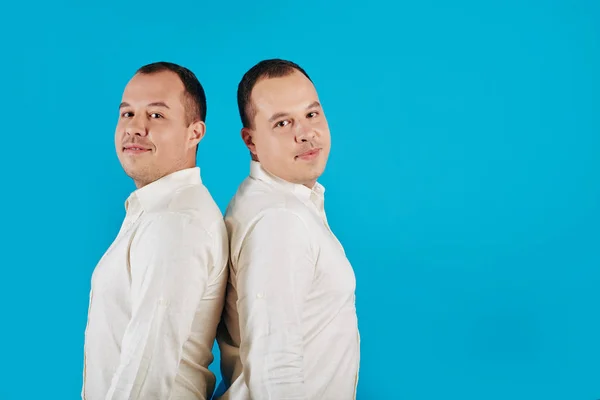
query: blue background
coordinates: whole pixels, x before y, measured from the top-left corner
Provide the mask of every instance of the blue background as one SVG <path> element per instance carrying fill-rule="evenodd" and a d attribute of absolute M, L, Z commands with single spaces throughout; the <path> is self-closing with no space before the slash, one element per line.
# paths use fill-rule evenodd
<path fill-rule="evenodd" d="M 109 2 L 83 5 L 74 1 L 4 5 L 0 15 L 2 91 L 0 106 L 3 113 L 0 163 L 2 194 L 0 400 L 77 399 L 81 390 L 84 335 L 91 271 L 117 232 L 124 213 L 123 202 L 133 187 L 114 155 L 113 136 L 122 89 L 134 71 L 143 64 L 160 60 L 182 63 L 197 73 L 208 95 L 208 131 L 198 154 L 204 180 L 222 211 L 249 169 L 248 154 L 240 138 L 235 92 L 241 75 L 261 58 L 282 57 L 301 63 L 316 83 L 334 136 L 330 164 L 321 182 L 328 188 L 326 205 L 331 225 L 344 245 L 358 277 L 357 302 L 362 339 L 359 400 L 508 399 L 598 399 L 600 395 L 600 158 L 600 2 L 590 0 L 516 1 L 427 0 L 416 2 L 289 2 L 260 0 L 249 2 Z"/>

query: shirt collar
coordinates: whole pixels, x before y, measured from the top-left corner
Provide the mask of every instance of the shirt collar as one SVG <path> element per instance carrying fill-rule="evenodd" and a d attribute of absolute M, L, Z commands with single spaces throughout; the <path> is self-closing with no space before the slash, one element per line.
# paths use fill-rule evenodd
<path fill-rule="evenodd" d="M 321 204 L 324 198 L 325 188 L 324 186 L 317 182 L 315 184 L 312 189 L 300 184 L 289 182 L 272 174 L 265 169 L 263 167 L 258 161 L 251 160 L 250 171 L 250 176 L 255 179 L 271 184 L 289 191 L 295 194 L 298 198 L 304 202 L 314 202 L 317 198 Z"/>
<path fill-rule="evenodd" d="M 174 172 L 163 177 L 131 193 L 125 203 L 125 208 L 127 212 L 134 211 L 138 207 L 145 211 L 148 211 L 154 208 L 163 201 L 166 197 L 171 195 L 178 189 L 187 186 L 202 183 L 200 173 L 200 167 L 193 167 Z"/>

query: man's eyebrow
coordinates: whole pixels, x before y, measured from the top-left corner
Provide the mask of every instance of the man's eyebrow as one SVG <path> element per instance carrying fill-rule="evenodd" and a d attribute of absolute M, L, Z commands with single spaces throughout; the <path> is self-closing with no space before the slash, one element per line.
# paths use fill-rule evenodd
<path fill-rule="evenodd" d="M 287 116 L 288 114 L 284 112 L 280 112 L 276 113 L 270 117 L 269 122 L 273 122 L 274 121 L 277 119 Z"/>
<path fill-rule="evenodd" d="M 154 106 L 163 107 L 169 109 L 171 108 L 165 103 L 161 101 L 158 102 L 153 102 L 148 104 L 149 107 Z"/>
<path fill-rule="evenodd" d="M 284 117 L 288 115 L 288 113 L 283 112 L 279 112 L 277 113 L 276 113 L 270 117 L 269 122 L 272 122 L 276 120 L 277 119 Z M 310 104 L 305 108 L 307 109 L 316 108 L 320 108 L 321 106 L 319 102 L 320 101 L 314 101 L 314 102 Z"/>
<path fill-rule="evenodd" d="M 153 102 L 151 103 L 150 103 L 146 106 L 153 107 L 151 106 L 158 107 L 163 107 L 168 109 L 170 108 L 166 103 L 162 102 Z M 126 102 L 121 102 L 119 108 L 120 109 L 124 107 L 129 107 L 130 105 L 130 104 Z"/>

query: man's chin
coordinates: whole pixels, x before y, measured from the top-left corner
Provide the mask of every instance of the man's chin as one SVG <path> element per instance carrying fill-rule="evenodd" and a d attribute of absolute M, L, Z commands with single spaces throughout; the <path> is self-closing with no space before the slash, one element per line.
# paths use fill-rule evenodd
<path fill-rule="evenodd" d="M 323 170 L 318 170 L 320 171 L 313 171 L 313 173 L 305 174 L 301 176 L 297 176 L 295 180 L 294 179 L 295 183 L 301 184 L 307 186 L 312 187 L 317 180 L 321 177 Z"/>
<path fill-rule="evenodd" d="M 139 166 L 123 165 L 123 169 L 127 176 L 128 176 L 135 181 L 144 181 L 148 180 L 149 176 L 151 175 L 149 170 L 146 168 Z"/>

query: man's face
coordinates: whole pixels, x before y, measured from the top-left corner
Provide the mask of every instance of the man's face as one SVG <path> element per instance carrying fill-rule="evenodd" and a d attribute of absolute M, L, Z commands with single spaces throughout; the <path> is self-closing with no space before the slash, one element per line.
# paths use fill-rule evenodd
<path fill-rule="evenodd" d="M 251 92 L 250 103 L 254 111 L 253 128 L 243 128 L 242 135 L 249 149 L 267 171 L 287 181 L 304 185 L 312 188 L 325 169 L 330 149 L 330 134 L 328 124 L 315 88 L 311 81 L 298 71 L 284 77 L 260 79 Z"/>
<path fill-rule="evenodd" d="M 118 158 L 124 170 L 134 181 L 138 188 L 146 185 L 176 171 L 195 166 L 195 149 L 205 132 L 204 123 L 199 121 L 189 124 L 185 107 L 184 87 L 178 75 L 169 70 L 150 74 L 136 74 L 129 82 L 124 91 L 120 108 L 120 114 L 115 134 L 115 144 Z"/>

